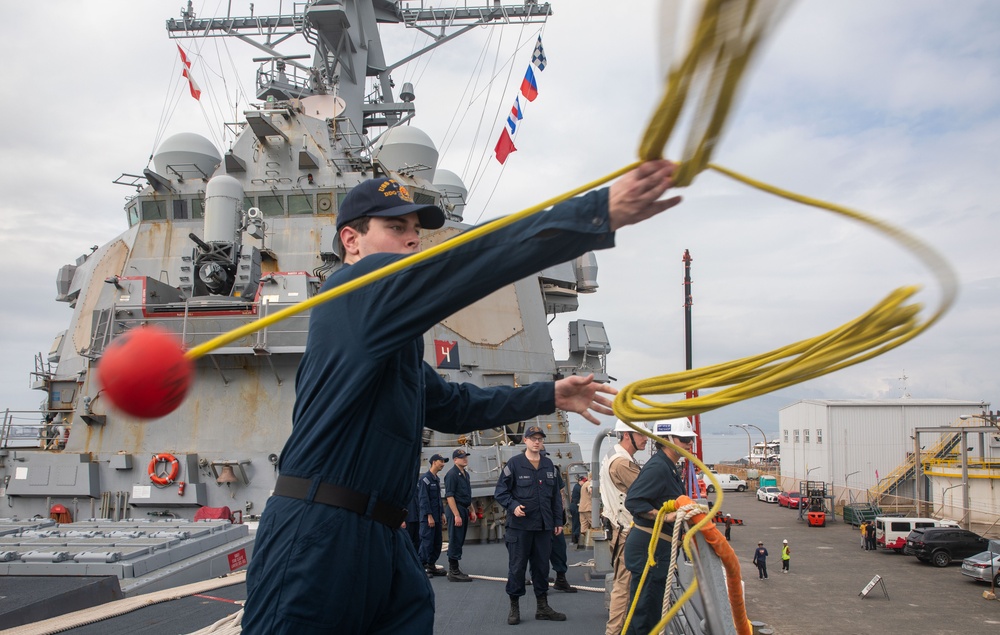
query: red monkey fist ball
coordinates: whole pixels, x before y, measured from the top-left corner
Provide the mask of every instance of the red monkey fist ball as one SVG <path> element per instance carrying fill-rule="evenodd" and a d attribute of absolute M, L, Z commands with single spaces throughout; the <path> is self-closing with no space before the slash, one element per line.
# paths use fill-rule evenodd
<path fill-rule="evenodd" d="M 114 341 L 105 351 L 97 367 L 97 378 L 102 386 L 103 394 L 119 409 L 132 416 L 146 419 L 163 417 L 177 408 L 184 399 L 191 383 L 193 368 L 191 361 L 186 358 L 176 335 L 156 326 L 146 326 L 131 331 Z"/>

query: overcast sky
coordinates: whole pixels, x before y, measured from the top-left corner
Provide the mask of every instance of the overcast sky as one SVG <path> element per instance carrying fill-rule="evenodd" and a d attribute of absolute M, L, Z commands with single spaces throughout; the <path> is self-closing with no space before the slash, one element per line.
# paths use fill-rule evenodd
<path fill-rule="evenodd" d="M 962 281 L 958 303 L 939 325 L 901 349 L 847 370 L 703 416 L 707 430 L 726 431 L 728 423 L 752 423 L 776 432 L 778 409 L 802 398 L 900 398 L 948 398 L 998 403 L 1000 294 L 998 157 L 1000 145 L 1000 4 L 993 2 L 806 0 L 795 4 L 752 70 L 714 161 L 779 186 L 858 209 L 905 228 L 943 253 Z M 200 106 L 183 92 L 175 45 L 166 35 L 164 20 L 178 16 L 182 0 L 95 4 L 66 0 L 9 5 L 0 32 L 9 51 L 0 110 L 6 125 L 0 162 L 0 265 L 2 269 L 0 408 L 37 409 L 43 393 L 28 390 L 35 352 L 47 352 L 56 333 L 66 328 L 71 308 L 54 300 L 57 269 L 125 230 L 124 199 L 135 190 L 111 183 L 122 171 L 139 175 L 162 137 L 189 130 L 222 140 L 220 121 L 235 121 L 233 102 L 253 88 L 256 50 L 235 41 L 184 41 L 197 55 L 193 73 L 206 91 Z M 923 300 L 932 307 L 938 297 L 933 276 L 907 252 L 859 225 L 824 212 L 778 200 L 705 172 L 685 192 L 685 204 L 651 222 L 619 232 L 616 249 L 598 253 L 600 292 L 582 298 L 578 318 L 604 321 L 613 346 L 608 368 L 619 384 L 684 368 L 681 255 L 688 248 L 694 258 L 694 365 L 704 366 L 759 353 L 830 330 L 857 316 L 900 285 L 924 284 Z M 442 150 L 441 164 L 474 184 L 467 222 L 513 212 L 610 172 L 636 159 L 640 139 L 663 87 L 656 2 L 561 1 L 542 31 L 549 66 L 537 75 L 540 95 L 525 110 L 514 153 L 502 170 L 490 155 L 531 55 L 538 26 L 479 29 L 398 72 L 393 79 L 415 84 L 418 125 Z M 396 28 L 398 39 L 387 45 L 390 61 L 406 54 L 426 37 Z M 194 3 L 199 18 L 225 14 L 228 2 Z M 557 356 L 565 355 L 565 318 L 552 324 Z M 279 2 L 256 1 L 255 14 L 273 13 Z M 233 16 L 249 13 L 249 2 L 231 1 Z"/>

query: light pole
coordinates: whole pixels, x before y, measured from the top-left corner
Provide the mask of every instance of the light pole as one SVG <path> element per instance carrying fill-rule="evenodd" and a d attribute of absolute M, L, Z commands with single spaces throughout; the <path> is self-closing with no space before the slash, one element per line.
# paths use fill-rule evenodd
<path fill-rule="evenodd" d="M 858 470 L 845 475 L 845 483 L 844 487 L 849 499 L 853 500 L 851 496 L 850 489 L 848 484 L 848 480 L 850 476 L 860 473 L 860 470 Z"/>
<path fill-rule="evenodd" d="M 959 487 L 964 487 L 968 484 L 963 482 L 946 488 L 942 490 L 942 506 L 941 513 L 943 514 L 944 503 L 945 499 L 945 494 L 951 489 Z M 965 511 L 963 508 L 963 521 L 965 517 Z"/>
<path fill-rule="evenodd" d="M 810 468 L 807 470 L 806 477 L 807 482 L 809 479 L 809 473 L 810 473 L 815 470 L 819 469 L 823 466 L 819 466 L 817 467 Z"/>
<path fill-rule="evenodd" d="M 752 440 L 748 429 L 745 424 L 729 424 L 729 427 L 733 427 L 740 428 L 747 434 L 748 438 L 748 456 L 747 458 L 749 466 L 752 454 Z"/>
<path fill-rule="evenodd" d="M 767 441 L 766 436 L 762 429 L 757 426 L 753 424 L 744 424 L 744 425 L 755 428 L 757 430 L 761 433 L 764 440 L 763 453 L 763 459 L 766 464 L 767 457 Z"/>

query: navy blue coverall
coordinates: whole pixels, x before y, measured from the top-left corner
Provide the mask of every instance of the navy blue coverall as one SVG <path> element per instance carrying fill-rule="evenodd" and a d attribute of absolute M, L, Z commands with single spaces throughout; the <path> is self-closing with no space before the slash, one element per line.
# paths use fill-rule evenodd
<path fill-rule="evenodd" d="M 448 525 L 449 544 L 447 554 L 448 559 L 459 561 L 462 557 L 464 543 L 470 520 L 469 514 L 472 501 L 471 479 L 467 469 L 464 474 L 457 466 L 453 466 L 446 474 L 444 478 L 445 488 L 445 498 L 453 497 L 459 514 L 462 520 L 462 526 L 456 526 L 454 521 L 455 517 L 449 505 L 445 504 L 445 509 Z"/>
<path fill-rule="evenodd" d="M 565 574 L 568 570 L 568 551 L 565 532 L 563 532 L 558 535 L 553 535 L 550 559 L 553 572 Z M 561 475 L 557 467 L 556 473 L 558 482 L 557 484 L 560 494 L 561 499 L 564 486 Z M 566 514 L 565 508 L 562 515 L 559 519 L 564 527 L 566 523 Z"/>
<path fill-rule="evenodd" d="M 440 478 L 429 470 L 420 477 L 418 484 L 418 502 L 420 517 L 420 549 L 418 555 L 422 564 L 426 567 L 434 567 L 441 553 L 443 538 L 441 521 L 442 515 L 442 509 L 440 483 Z M 432 527 L 428 522 L 428 517 L 434 518 L 434 523 Z"/>
<path fill-rule="evenodd" d="M 497 483 L 494 496 L 497 503 L 507 509 L 505 539 L 509 557 L 509 568 L 506 592 L 511 597 L 525 596 L 525 571 L 530 562 L 533 589 L 536 597 L 547 593 L 549 568 L 554 527 L 560 526 L 563 516 L 563 507 L 558 470 L 547 456 L 541 455 L 538 468 L 534 467 L 525 455 L 521 453 L 511 458 L 502 471 Z M 522 504 L 526 515 L 518 518 L 513 511 Z"/>
<path fill-rule="evenodd" d="M 665 502 L 685 494 L 683 482 L 675 464 L 661 449 L 646 463 L 628 491 L 624 504 L 626 509 L 632 514 L 635 526 L 627 535 L 624 552 L 625 567 L 632 573 L 629 604 L 633 602 L 640 579 L 648 557 L 649 541 L 654 538 L 651 532 L 654 520 L 642 516 L 647 512 L 659 510 Z M 658 541 L 655 552 L 656 565 L 650 569 L 628 630 L 627 635 L 647 635 L 661 618 L 663 597 L 670 566 L 672 523 L 664 523 L 661 527 L 662 537 Z"/>
<path fill-rule="evenodd" d="M 410 500 L 420 460 L 422 428 L 457 434 L 492 428 L 555 411 L 554 383 L 541 382 L 523 387 L 481 387 L 447 382 L 424 359 L 423 334 L 443 319 L 504 286 L 592 250 L 613 247 L 606 188 L 566 202 L 365 287 L 313 308 L 305 352 L 297 370 L 292 431 L 280 456 L 280 475 L 312 480 L 314 493 L 321 483 L 336 485 L 369 496 L 369 510 L 379 503 L 403 510 Z M 434 615 L 433 592 L 406 532 L 375 521 L 368 512 L 362 514 L 316 502 L 311 495 L 306 500 L 285 496 L 271 496 L 261 517 L 247 579 L 248 596 L 242 624 L 245 635 L 432 632 Z M 398 254 L 373 254 L 328 276 L 323 292 L 404 258 Z"/>

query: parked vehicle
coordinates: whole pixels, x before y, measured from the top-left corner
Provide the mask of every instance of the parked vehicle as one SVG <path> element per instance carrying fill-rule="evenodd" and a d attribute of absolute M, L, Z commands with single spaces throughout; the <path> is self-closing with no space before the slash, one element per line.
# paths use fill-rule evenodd
<path fill-rule="evenodd" d="M 876 517 L 876 544 L 881 547 L 894 550 L 898 553 L 902 553 L 909 533 L 915 529 L 919 529 L 931 527 L 960 527 L 956 522 L 948 520 L 941 520 L 930 518 L 900 517 Z"/>
<path fill-rule="evenodd" d="M 730 474 L 712 474 L 718 481 L 723 491 L 735 491 L 742 492 L 747 490 L 747 484 L 745 480 L 739 479 L 736 475 Z M 708 494 L 715 492 L 715 486 L 704 474 L 701 477 L 706 485 Z"/>
<path fill-rule="evenodd" d="M 781 492 L 776 486 L 768 486 L 766 487 L 762 487 L 758 489 L 756 494 L 757 500 L 769 503 L 778 503 L 777 497 Z"/>
<path fill-rule="evenodd" d="M 780 506 L 787 507 L 790 509 L 797 509 L 807 504 L 807 498 L 803 497 L 798 491 L 794 492 L 781 492 L 778 497 L 777 501 Z"/>
<path fill-rule="evenodd" d="M 985 551 L 975 555 L 965 558 L 962 564 L 961 573 L 976 580 L 989 583 L 992 579 L 993 587 L 1000 587 L 1000 552 Z"/>
<path fill-rule="evenodd" d="M 966 558 L 981 552 L 988 547 L 989 541 L 975 533 L 964 529 L 951 527 L 931 527 L 922 529 L 915 529 L 908 535 L 904 549 L 904 553 L 915 556 L 923 562 L 930 562 L 939 567 L 945 567 L 957 558 Z"/>

